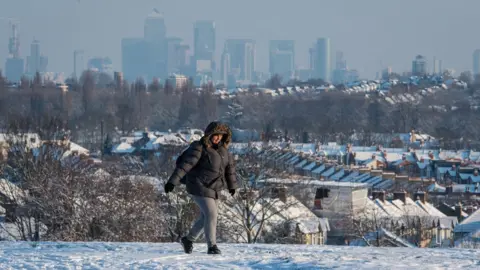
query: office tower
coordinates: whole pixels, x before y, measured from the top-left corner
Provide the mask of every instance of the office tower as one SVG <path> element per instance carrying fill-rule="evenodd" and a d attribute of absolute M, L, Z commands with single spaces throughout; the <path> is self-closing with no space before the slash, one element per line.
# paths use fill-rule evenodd
<path fill-rule="evenodd" d="M 316 43 L 315 48 L 315 64 L 314 62 L 315 77 L 316 77 L 325 81 L 330 81 L 330 42 L 329 38 L 319 38 Z"/>
<path fill-rule="evenodd" d="M 125 79 L 131 82 L 139 78 L 146 79 L 150 71 L 149 66 L 145 63 L 148 63 L 150 57 L 148 49 L 148 45 L 146 41 L 142 38 L 123 38 L 121 47 L 122 59 L 122 69 Z"/>
<path fill-rule="evenodd" d="M 10 81 L 15 82 L 19 82 L 21 78 L 24 73 L 25 65 L 24 60 L 20 56 L 20 44 L 18 31 L 18 27 L 17 23 L 10 22 L 11 30 L 11 34 L 9 40 L 8 48 L 9 50 L 9 54 L 5 64 L 5 72 L 4 76 Z"/>
<path fill-rule="evenodd" d="M 220 78 L 225 86 L 229 87 L 229 80 L 231 63 L 231 59 L 230 55 L 228 51 L 228 48 L 225 44 L 224 49 L 224 50 L 221 57 L 221 74 Z"/>
<path fill-rule="evenodd" d="M 427 61 L 425 57 L 421 55 L 417 55 L 413 61 L 412 62 L 412 74 L 418 76 L 422 76 L 427 74 Z"/>
<path fill-rule="evenodd" d="M 385 80 L 389 80 L 392 73 L 392 68 L 390 67 L 388 67 L 382 70 L 382 79 Z"/>
<path fill-rule="evenodd" d="M 276 74 L 281 76 L 284 80 L 288 80 L 293 78 L 295 70 L 295 48 L 293 40 L 271 40 L 269 48 L 269 70 L 272 75 Z"/>
<path fill-rule="evenodd" d="M 312 72 L 313 74 L 315 70 L 316 53 L 316 48 L 314 47 L 315 48 L 310 48 L 309 51 L 309 68 Z"/>
<path fill-rule="evenodd" d="M 242 81 L 246 83 L 250 83 L 252 81 L 255 69 L 255 56 L 256 54 L 255 41 L 248 39 L 228 39 L 225 45 L 230 55 L 230 71 L 237 80 Z"/>
<path fill-rule="evenodd" d="M 179 47 L 182 43 L 182 39 L 177 37 L 169 37 L 166 42 L 167 58 L 167 71 L 169 75 L 173 73 L 178 73 L 179 71 L 179 67 L 177 59 L 178 55 L 177 51 Z"/>
<path fill-rule="evenodd" d="M 336 61 L 335 68 L 338 69 L 347 69 L 347 64 L 345 59 L 344 58 L 344 53 L 341 51 L 337 51 L 336 54 Z"/>
<path fill-rule="evenodd" d="M 196 72 L 205 73 L 211 73 L 215 69 L 215 65 L 214 61 L 216 36 L 215 29 L 215 23 L 212 21 L 197 21 L 194 25 L 194 57 L 195 61 L 194 64 Z"/>
<path fill-rule="evenodd" d="M 348 82 L 349 72 L 346 61 L 344 58 L 344 55 L 342 51 L 337 51 L 336 53 L 335 64 L 335 68 L 333 72 L 331 80 L 332 80 L 333 84 L 343 84 L 347 82 Z"/>
<path fill-rule="evenodd" d="M 34 40 L 31 45 L 30 50 L 30 56 L 27 57 L 27 71 L 31 77 L 32 76 L 37 72 L 47 72 L 48 58 L 42 55 L 41 56 L 40 43 L 38 40 Z"/>
<path fill-rule="evenodd" d="M 144 38 L 147 45 L 147 49 L 149 57 L 146 63 L 148 70 L 146 80 L 149 81 L 156 77 L 167 78 L 167 61 L 166 38 L 166 28 L 164 19 L 163 15 L 155 8 L 147 17 L 145 21 L 144 28 Z"/>

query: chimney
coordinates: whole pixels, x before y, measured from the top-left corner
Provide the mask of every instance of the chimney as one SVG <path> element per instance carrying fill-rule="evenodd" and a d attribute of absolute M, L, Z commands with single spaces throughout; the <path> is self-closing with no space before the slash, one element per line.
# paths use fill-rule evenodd
<path fill-rule="evenodd" d="M 149 139 L 148 134 L 148 130 L 146 127 L 143 133 L 143 138 L 145 139 Z"/>
<path fill-rule="evenodd" d="M 462 210 L 462 206 L 460 202 L 456 205 L 455 206 L 455 215 L 457 218 L 459 223 L 463 221 L 463 217 L 462 215 L 463 211 Z"/>
<path fill-rule="evenodd" d="M 422 191 L 419 191 L 414 194 L 414 200 L 419 200 L 423 203 L 425 204 L 427 195 L 426 193 Z"/>
<path fill-rule="evenodd" d="M 396 191 L 398 192 L 394 192 L 393 196 L 394 194 L 393 200 L 397 200 L 397 199 L 402 201 L 405 205 L 406 201 L 407 192 L 405 191 Z"/>
<path fill-rule="evenodd" d="M 385 202 L 385 191 L 372 191 L 372 196 L 373 200 L 379 199 L 380 201 Z"/>

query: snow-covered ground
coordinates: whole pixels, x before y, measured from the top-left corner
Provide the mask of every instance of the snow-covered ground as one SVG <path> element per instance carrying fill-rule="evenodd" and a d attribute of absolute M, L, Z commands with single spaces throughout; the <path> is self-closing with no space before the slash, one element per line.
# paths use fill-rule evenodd
<path fill-rule="evenodd" d="M 40 243 L 14 242 L 1 242 L 0 247 L 0 269 L 334 269 L 480 269 L 480 250 L 456 249 L 381 248 L 373 248 L 330 246 L 267 245 L 248 245 L 244 244 L 232 245 L 223 244 L 218 246 L 223 250 L 224 255 L 205 255 L 205 244 L 197 244 L 194 253 L 189 255 L 183 253 L 179 244 L 124 243 L 60 243 L 44 242 Z"/>

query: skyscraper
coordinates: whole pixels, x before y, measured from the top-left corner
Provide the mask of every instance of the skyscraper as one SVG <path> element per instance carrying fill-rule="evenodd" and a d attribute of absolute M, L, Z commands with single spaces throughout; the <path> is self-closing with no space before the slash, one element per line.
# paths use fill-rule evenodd
<path fill-rule="evenodd" d="M 5 75 L 7 79 L 13 82 L 20 82 L 21 77 L 24 73 L 25 66 L 24 61 L 20 56 L 20 43 L 19 41 L 17 24 L 13 23 L 11 25 L 11 35 L 9 41 L 9 54 L 5 64 Z"/>
<path fill-rule="evenodd" d="M 221 79 L 223 82 L 225 86 L 229 87 L 229 80 L 231 63 L 231 59 L 230 55 L 228 51 L 228 48 L 225 44 L 221 59 Z"/>
<path fill-rule="evenodd" d="M 473 54 L 473 74 L 474 76 L 478 74 L 480 74 L 480 49 L 476 49 Z"/>
<path fill-rule="evenodd" d="M 197 21 L 194 25 L 194 53 L 195 63 L 194 63 L 196 72 L 207 73 L 211 73 L 215 69 L 215 65 L 214 60 L 216 39 L 215 26 L 215 21 Z"/>
<path fill-rule="evenodd" d="M 347 64 L 345 59 L 344 58 L 344 53 L 341 51 L 337 51 L 336 54 L 336 61 L 335 68 L 338 69 L 347 69 Z"/>
<path fill-rule="evenodd" d="M 276 74 L 282 76 L 283 79 L 287 80 L 292 78 L 294 74 L 295 68 L 295 48 L 293 40 L 270 40 L 269 59 L 269 70 L 272 75 Z"/>
<path fill-rule="evenodd" d="M 164 43 L 166 38 L 166 27 L 163 15 L 155 8 L 147 17 L 145 21 L 144 28 L 144 37 L 147 42 L 156 44 L 156 45 Z"/>
<path fill-rule="evenodd" d="M 432 74 L 440 74 L 442 73 L 441 68 L 441 60 L 436 59 L 436 57 L 434 57 L 433 63 L 433 67 Z"/>
<path fill-rule="evenodd" d="M 236 80 L 242 81 L 246 83 L 250 83 L 252 81 L 255 69 L 255 60 L 256 50 L 255 41 L 250 39 L 227 39 L 225 45 L 230 55 L 230 72 L 235 76 Z"/>
<path fill-rule="evenodd" d="M 316 43 L 315 48 L 315 58 L 314 71 L 315 77 L 319 78 L 325 81 L 330 81 L 330 72 L 331 68 L 330 63 L 330 42 L 329 38 L 319 38 Z"/>
<path fill-rule="evenodd" d="M 147 80 L 151 80 L 155 77 L 167 78 L 167 61 L 166 38 L 166 28 L 164 19 L 163 15 L 155 8 L 147 17 L 145 21 L 144 28 L 144 37 L 147 47 L 149 58 L 147 62 L 148 67 Z"/>
<path fill-rule="evenodd" d="M 178 47 L 182 44 L 182 39 L 177 37 L 169 37 L 166 42 L 167 60 L 167 71 L 170 76 L 173 73 L 177 73 L 179 72 L 179 68 L 177 58 L 178 56 L 177 51 Z"/>
<path fill-rule="evenodd" d="M 149 66 L 144 63 L 148 63 L 150 57 L 147 42 L 142 38 L 126 38 L 122 40 L 121 48 L 122 58 L 122 69 L 125 79 L 129 81 L 133 81 L 140 77 L 146 79 L 149 72 Z"/>
<path fill-rule="evenodd" d="M 422 76 L 426 74 L 427 74 L 427 61 L 425 57 L 421 55 L 417 55 L 413 61 L 412 62 L 412 73 L 413 75 Z"/>
<path fill-rule="evenodd" d="M 41 55 L 40 47 L 40 43 L 38 40 L 34 40 L 31 45 L 30 50 L 30 56 L 27 57 L 27 71 L 31 76 L 35 75 L 36 72 L 46 72 L 47 67 L 48 63 L 48 58 L 44 56 Z"/>

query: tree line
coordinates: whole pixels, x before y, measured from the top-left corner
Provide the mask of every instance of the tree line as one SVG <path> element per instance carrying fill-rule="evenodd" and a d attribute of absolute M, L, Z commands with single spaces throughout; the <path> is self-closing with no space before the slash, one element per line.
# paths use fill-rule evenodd
<path fill-rule="evenodd" d="M 442 139 L 443 147 L 454 148 L 475 147 L 480 135 L 477 127 L 479 120 L 476 104 L 478 98 L 476 90 L 480 84 L 472 83 L 468 89 L 451 88 L 427 96 L 417 102 L 408 102 L 393 104 L 387 103 L 384 96 L 376 92 L 349 94 L 339 91 L 333 91 L 318 93 L 296 93 L 275 98 L 251 85 L 249 92 L 237 93 L 228 99 L 215 94 L 216 88 L 211 83 L 196 89 L 191 82 L 177 89 L 167 82 L 163 85 L 156 79 L 148 85 L 140 79 L 132 83 L 124 81 L 112 81 L 108 83 L 92 72 L 86 71 L 78 82 L 73 81 L 67 91 L 62 91 L 53 85 L 42 82 L 38 74 L 32 81 L 24 82 L 19 89 L 9 89 L 4 78 L 0 77 L 0 121 L 5 124 L 19 116 L 27 116 L 38 125 L 54 117 L 62 121 L 61 128 L 71 131 L 72 139 L 84 142 L 86 147 L 100 146 L 108 133 L 128 134 L 133 130 L 174 130 L 181 127 L 204 128 L 209 121 L 220 119 L 239 129 L 254 129 L 262 133 L 265 140 L 278 138 L 278 134 L 285 138 L 303 142 L 315 141 L 344 143 L 350 141 L 353 134 L 363 134 L 358 144 L 371 145 L 378 143 L 369 139 L 368 134 L 381 133 L 388 134 L 409 132 L 413 129 Z M 393 87 L 385 96 L 403 93 L 415 94 L 423 87 L 428 87 L 429 81 L 423 81 L 419 86 L 400 84 Z M 273 77 L 268 82 L 280 87 L 278 78 Z"/>

